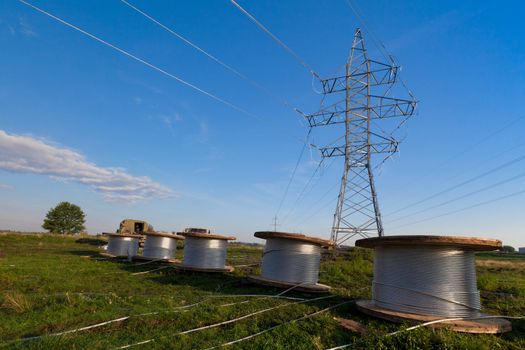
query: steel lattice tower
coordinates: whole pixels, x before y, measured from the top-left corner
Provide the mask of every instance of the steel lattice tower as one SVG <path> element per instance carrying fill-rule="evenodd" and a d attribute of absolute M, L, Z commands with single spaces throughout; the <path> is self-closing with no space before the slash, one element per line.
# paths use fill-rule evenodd
<path fill-rule="evenodd" d="M 358 27 L 355 33 L 351 50 L 345 66 L 347 71 L 345 75 L 320 80 L 324 96 L 335 95 L 336 102 L 306 117 L 311 127 L 326 126 L 336 124 L 345 124 L 344 145 L 324 147 L 320 149 L 323 158 L 344 157 L 344 166 L 339 195 L 331 232 L 331 239 L 339 245 L 357 235 L 364 237 L 372 235 L 384 236 L 383 229 L 374 181 L 372 159 L 382 155 L 383 160 L 397 151 L 398 141 L 391 135 L 415 112 L 416 103 L 415 99 L 401 99 L 388 96 L 397 80 L 398 67 L 392 62 L 388 64 L 369 59 L 361 31 Z M 392 121 L 395 117 L 403 119 L 388 134 L 379 124 Z"/>

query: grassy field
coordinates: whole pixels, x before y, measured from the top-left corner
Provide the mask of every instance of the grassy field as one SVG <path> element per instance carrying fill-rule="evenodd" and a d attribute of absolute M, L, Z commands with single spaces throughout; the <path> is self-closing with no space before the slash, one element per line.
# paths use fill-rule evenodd
<path fill-rule="evenodd" d="M 140 265 L 125 261 L 108 260 L 99 255 L 101 240 L 91 237 L 61 237 L 50 235 L 0 234 L 0 349 L 50 349 L 109 349 L 152 339 L 153 341 L 133 348 L 164 349 L 206 349 L 277 326 L 270 331 L 227 347 L 238 349 L 323 349 L 353 342 L 352 348 L 383 349 L 391 348 L 426 349 L 525 349 L 525 321 L 513 321 L 513 331 L 500 336 L 459 334 L 446 330 L 420 329 L 385 338 L 386 333 L 401 329 L 408 325 L 389 323 L 362 315 L 354 308 L 353 299 L 369 298 L 372 273 L 371 251 L 357 249 L 323 262 L 320 282 L 331 285 L 333 290 L 329 298 L 296 303 L 298 300 L 240 296 L 248 294 L 276 295 L 280 290 L 259 288 L 246 283 L 244 276 L 258 272 L 257 267 L 241 266 L 231 275 L 184 273 L 170 268 L 139 274 L 164 266 L 158 263 Z M 525 315 L 525 259 L 517 254 L 508 256 L 484 254 L 478 258 L 478 282 L 485 312 L 502 315 Z M 259 260 L 262 252 L 261 247 L 233 244 L 229 248 L 229 265 L 250 265 Z M 342 328 L 334 317 L 346 318 L 360 322 L 368 328 L 367 334 L 362 335 Z M 84 331 L 54 336 L 48 335 L 125 317 L 130 318 Z M 258 311 L 262 312 L 235 322 L 186 334 L 180 332 L 237 318 Z M 345 302 L 334 309 L 294 322 L 290 321 Z M 310 299 L 318 296 L 289 292 L 288 297 Z M 36 336 L 44 336 L 29 340 L 21 339 Z"/>

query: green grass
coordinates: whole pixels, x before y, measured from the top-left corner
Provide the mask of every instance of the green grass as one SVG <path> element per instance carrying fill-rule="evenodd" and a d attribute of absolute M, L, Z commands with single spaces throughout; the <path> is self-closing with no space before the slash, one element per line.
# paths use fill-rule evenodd
<path fill-rule="evenodd" d="M 234 296 L 241 294 L 278 294 L 280 290 L 260 288 L 246 283 L 245 275 L 258 273 L 257 267 L 240 267 L 232 274 L 211 274 L 183 273 L 170 269 L 139 275 L 132 273 L 151 270 L 163 265 L 153 263 L 139 266 L 129 262 L 104 259 L 98 254 L 100 241 L 92 237 L 61 237 L 50 235 L 11 234 L 0 234 L 0 348 L 25 349 L 108 349 L 149 339 L 156 340 L 142 347 L 150 349 L 204 349 L 247 336 L 336 304 L 361 298 L 369 298 L 372 273 L 372 259 L 370 251 L 361 249 L 352 250 L 337 257 L 327 256 L 322 265 L 321 282 L 333 286 L 332 298 L 301 304 L 286 305 L 291 300 L 251 298 Z M 351 302 L 340 307 L 314 317 L 281 326 L 267 333 L 229 347 L 236 349 L 321 349 L 352 342 L 355 348 L 381 349 L 394 348 L 421 349 L 525 349 L 525 321 L 513 321 L 513 331 L 500 336 L 464 334 L 443 330 L 420 329 L 393 337 L 384 337 L 385 333 L 401 329 L 407 325 L 389 323 L 360 314 Z M 496 314 L 525 315 L 525 270 L 518 256 L 508 260 L 498 254 L 495 265 L 487 256 L 481 257 L 478 269 L 478 281 L 485 311 Z M 229 246 L 229 265 L 249 265 L 260 260 L 262 247 L 233 244 Z M 29 341 L 19 341 L 23 338 L 60 332 L 131 315 L 129 319 L 87 331 Z M 230 324 L 179 336 L 179 332 L 228 320 L 275 306 L 280 307 Z M 363 336 L 341 328 L 335 320 L 335 316 L 359 321 L 369 328 L 369 333 Z M 316 296 L 290 292 L 289 296 L 307 298 Z M 198 302 L 202 303 L 186 309 L 175 309 Z M 161 312 L 154 315 L 131 316 L 149 312 Z"/>

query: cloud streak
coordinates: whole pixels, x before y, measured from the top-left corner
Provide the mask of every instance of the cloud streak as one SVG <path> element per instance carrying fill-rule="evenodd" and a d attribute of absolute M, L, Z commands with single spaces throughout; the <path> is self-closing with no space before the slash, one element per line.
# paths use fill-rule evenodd
<path fill-rule="evenodd" d="M 102 194 L 107 201 L 130 202 L 136 202 L 154 198 L 167 198 L 173 196 L 173 191 L 145 176 L 133 176 L 118 168 L 108 168 L 100 167 L 86 160 L 84 156 L 77 152 L 66 148 L 56 146 L 39 139 L 30 136 L 9 134 L 0 129 L 0 169 L 12 172 L 47 175 L 56 180 L 73 181 L 90 187 Z"/>

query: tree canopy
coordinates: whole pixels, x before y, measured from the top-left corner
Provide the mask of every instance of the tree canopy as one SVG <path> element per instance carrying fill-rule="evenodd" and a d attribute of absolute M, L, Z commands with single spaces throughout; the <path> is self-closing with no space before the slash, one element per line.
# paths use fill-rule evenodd
<path fill-rule="evenodd" d="M 61 202 L 55 207 L 49 210 L 43 223 L 42 227 L 52 233 L 67 234 L 76 234 L 81 232 L 86 229 L 84 225 L 85 221 L 85 214 L 79 206 L 68 202 Z"/>
<path fill-rule="evenodd" d="M 505 245 L 500 249 L 503 252 L 509 253 L 513 253 L 515 252 L 515 248 L 511 246 Z"/>

